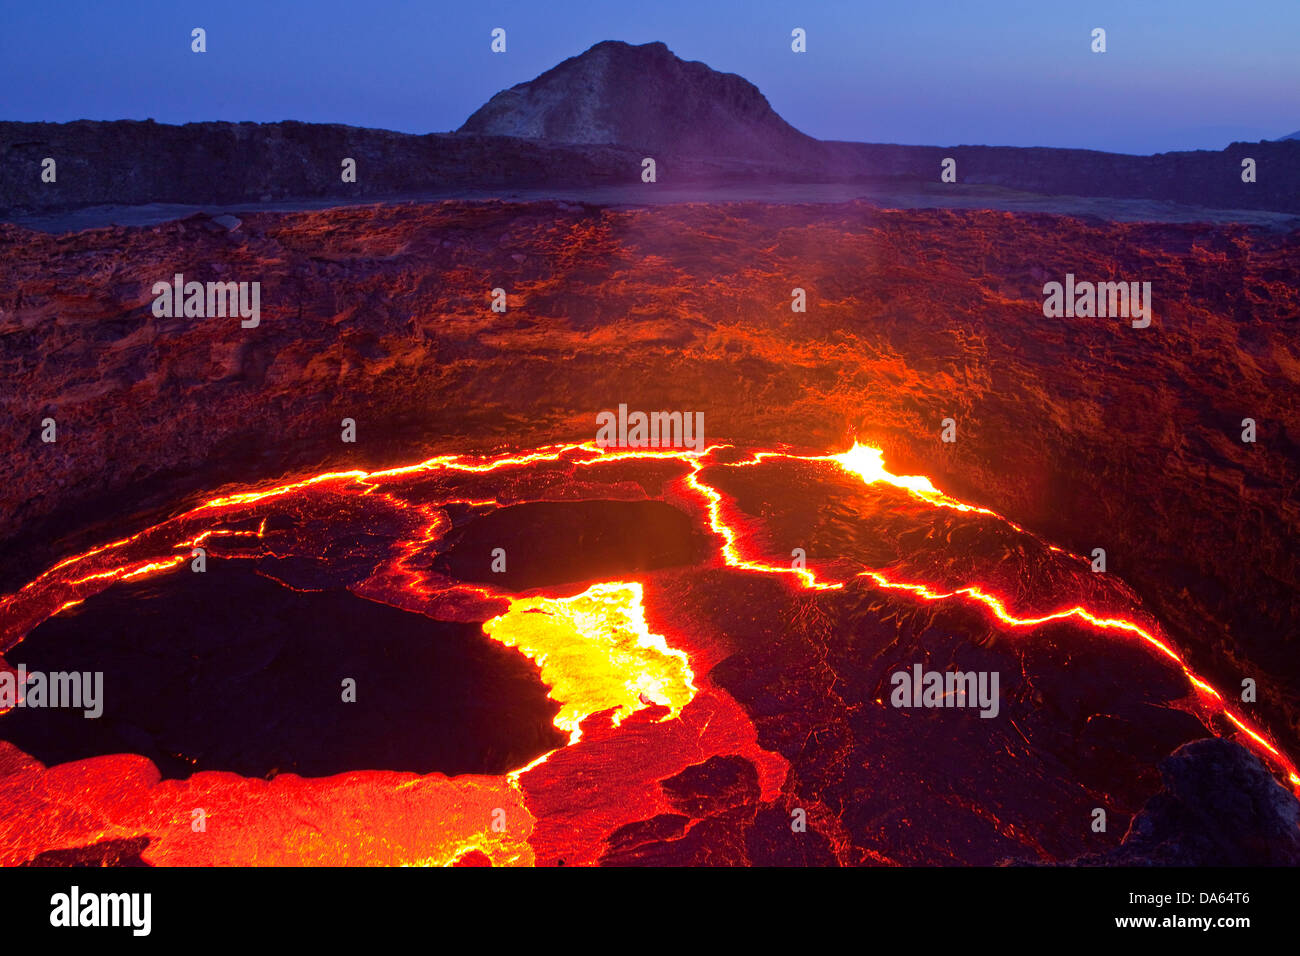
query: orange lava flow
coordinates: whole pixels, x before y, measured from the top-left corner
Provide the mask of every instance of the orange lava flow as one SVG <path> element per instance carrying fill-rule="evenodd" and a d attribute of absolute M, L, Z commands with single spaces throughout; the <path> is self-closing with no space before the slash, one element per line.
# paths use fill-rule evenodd
<path fill-rule="evenodd" d="M 1026 530 L 991 510 L 950 498 L 923 476 L 895 476 L 885 468 L 882 450 L 859 444 L 841 454 L 808 456 L 761 450 L 738 462 L 714 461 L 717 445 L 698 453 L 679 449 L 608 449 L 588 442 L 551 445 L 531 451 L 484 457 L 440 455 L 415 464 L 367 472 L 359 470 L 325 472 L 271 488 L 216 496 L 154 528 L 62 560 L 16 593 L 0 598 L 0 648 L 12 646 L 40 621 L 77 604 L 116 581 L 134 579 L 174 569 L 187 561 L 190 547 L 217 535 L 254 534 L 218 527 L 195 528 L 193 522 L 224 518 L 272 499 L 322 489 L 344 494 L 376 495 L 420 519 L 420 528 L 401 545 L 403 560 L 426 548 L 441 534 L 447 518 L 437 503 L 414 505 L 382 490 L 392 482 L 444 472 L 479 474 L 549 462 L 577 469 L 626 460 L 671 460 L 686 466 L 683 484 L 702 502 L 724 566 L 739 570 L 788 577 L 794 586 L 815 591 L 839 590 L 857 579 L 920 601 L 958 600 L 978 605 L 1009 630 L 1026 630 L 1065 619 L 1097 631 L 1133 636 L 1180 668 L 1204 707 L 1229 721 L 1299 789 L 1300 777 L 1291 761 L 1258 729 L 1228 707 L 1222 694 L 1193 672 L 1175 649 L 1135 621 L 1103 616 L 1079 604 L 1048 612 L 1012 612 L 1005 599 L 979 583 L 943 591 L 926 582 L 897 580 L 879 569 L 863 569 L 844 581 L 821 581 L 811 569 L 772 563 L 741 553 L 742 530 L 727 516 L 727 498 L 703 477 L 707 467 L 755 467 L 774 459 L 826 463 L 871 484 L 890 485 L 933 507 L 989 516 L 1028 536 Z M 576 742 L 582 720 L 597 711 L 615 709 L 615 722 L 643 707 L 661 703 L 674 718 L 696 693 L 688 657 L 646 628 L 639 583 L 607 581 L 569 598 L 515 597 L 478 588 L 484 595 L 508 601 L 508 611 L 484 623 L 485 633 L 533 658 L 562 707 L 554 722 Z M 401 587 L 422 594 L 421 572 L 405 569 Z M 152 553 L 114 564 L 112 556 L 148 544 Z M 496 499 L 472 499 L 469 503 L 496 506 Z M 169 538 L 169 528 L 183 533 Z"/>

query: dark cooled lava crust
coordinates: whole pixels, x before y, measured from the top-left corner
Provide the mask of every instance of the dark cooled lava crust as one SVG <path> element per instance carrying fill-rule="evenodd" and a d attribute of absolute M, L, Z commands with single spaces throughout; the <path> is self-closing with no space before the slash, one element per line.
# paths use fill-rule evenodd
<path fill-rule="evenodd" d="M 0 723 L 0 735 L 47 765 L 125 751 L 149 757 L 167 778 L 184 778 L 197 771 L 223 770 L 260 778 L 286 772 L 312 777 L 366 769 L 452 774 L 505 774 L 567 743 L 552 723 L 558 710 L 528 659 L 485 638 L 480 623 L 436 621 L 357 597 L 345 588 L 373 574 L 377 562 L 349 549 L 347 521 L 338 522 L 322 555 L 267 556 L 253 568 L 221 561 L 208 562 L 203 575 L 124 582 L 37 626 L 16 651 L 29 672 L 98 672 L 111 690 L 101 715 L 87 721 L 80 710 L 13 710 Z M 581 581 L 622 579 L 655 568 L 700 563 L 708 553 L 706 538 L 683 512 L 658 501 L 541 501 L 504 507 L 482 514 L 451 507 L 453 528 L 429 567 L 455 580 L 490 583 L 512 592 Z M 510 556 L 498 574 L 491 569 L 494 547 Z M 343 708 L 345 680 L 360 691 Z"/>
<path fill-rule="evenodd" d="M 6 658 L 35 670 L 102 668 L 110 693 L 100 718 L 25 708 L 0 716 L 0 848 L 20 862 L 57 866 L 57 850 L 124 862 L 266 862 L 270 840 L 276 862 L 393 861 L 388 829 L 421 820 L 434 831 L 398 840 L 398 863 L 475 850 L 496 864 L 525 858 L 538 863 L 936 863 L 1057 862 L 1118 849 L 1127 821 L 1158 786 L 1155 763 L 1180 745 L 1212 733 L 1246 739 L 1214 697 L 1170 655 L 1158 624 L 1121 582 L 1000 518 L 876 475 L 858 459 L 747 455 L 739 449 L 635 455 L 573 446 L 493 459 L 441 459 L 384 473 L 324 475 L 290 485 L 228 495 L 55 568 L 7 601 Z M 959 708 L 898 706 L 897 675 L 918 669 L 997 675 L 995 694 Z M 465 809 L 462 786 L 478 788 L 491 811 L 526 815 L 503 846 L 485 845 L 486 812 Z M 229 847 L 192 837 L 182 808 L 221 802 Z M 377 792 L 400 800 L 417 783 L 454 809 L 380 811 Z M 555 728 L 577 700 L 582 738 L 567 741 Z M 1003 623 L 970 584 L 1019 613 L 1022 624 Z M 1107 808 L 1111 829 L 1097 835 L 1086 825 L 1095 806 Z M 250 785 L 267 776 L 282 823 Z M 493 567 L 498 546 L 517 567 L 509 583 Z M 188 563 L 196 542 L 210 555 L 202 574 Z M 1028 621 L 1076 605 L 1092 615 Z M 340 680 L 356 679 L 356 701 L 339 697 Z M 352 815 L 357 786 L 374 809 Z M 785 561 L 796 545 L 807 558 L 797 571 Z M 302 847 L 304 818 L 320 844 Z M 608 701 L 630 701 L 618 724 Z M 140 776 L 140 757 L 163 772 Z"/>
<path fill-rule="evenodd" d="M 502 775 L 567 742 L 552 722 L 557 709 L 530 663 L 518 654 L 484 639 L 479 625 L 431 620 L 354 596 L 345 590 L 295 591 L 250 569 L 214 560 L 204 574 L 125 583 L 88 599 L 76 612 L 52 618 L 34 630 L 18 651 L 29 672 L 102 672 L 106 693 L 103 715 L 89 720 L 78 710 L 15 710 L 3 717 L 0 735 L 48 765 L 104 754 L 137 753 L 152 759 L 165 777 L 183 779 L 196 771 L 223 770 L 257 778 L 284 772 L 316 778 L 358 769 Z M 344 681 L 354 681 L 356 699 L 345 701 Z"/>

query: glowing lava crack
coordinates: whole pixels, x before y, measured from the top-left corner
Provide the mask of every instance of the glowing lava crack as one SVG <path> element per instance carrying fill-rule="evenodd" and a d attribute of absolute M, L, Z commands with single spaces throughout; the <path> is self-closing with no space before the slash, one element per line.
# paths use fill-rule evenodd
<path fill-rule="evenodd" d="M 308 558 L 328 537 L 330 521 L 351 521 L 390 543 L 376 548 L 373 573 L 351 588 L 359 595 L 432 617 L 481 622 L 484 635 L 532 660 L 559 707 L 553 724 L 569 736 L 568 755 L 664 727 L 690 723 L 692 744 L 655 772 L 667 776 L 720 755 L 743 754 L 758 770 L 762 800 L 776 799 L 786 763 L 757 744 L 754 728 L 733 699 L 692 669 L 689 635 L 657 634 L 647 621 L 643 581 L 584 581 L 577 587 L 515 594 L 442 576 L 422 563 L 453 531 L 447 508 L 487 511 L 522 502 L 571 500 L 579 472 L 634 466 L 661 469 L 664 492 L 693 503 L 718 542 L 715 567 L 781 577 L 814 596 L 861 585 L 921 602 L 956 601 L 977 607 L 1009 633 L 1064 620 L 1102 635 L 1133 639 L 1180 668 L 1201 711 L 1226 718 L 1257 752 L 1299 789 L 1300 777 L 1287 757 L 1189 668 L 1168 639 L 1132 620 L 1100 613 L 1072 601 L 1050 611 L 1012 611 L 1007 600 L 981 582 L 956 587 L 902 577 L 886 568 L 859 567 L 836 580 L 821 580 L 813 570 L 745 554 L 757 523 L 706 477 L 710 470 L 761 468 L 771 461 L 830 467 L 868 484 L 897 489 L 925 506 L 992 518 L 1021 535 L 1033 535 L 994 512 L 953 499 L 919 476 L 895 476 L 886 470 L 880 450 L 859 445 L 842 454 L 809 457 L 763 450 L 744 457 L 718 455 L 731 446 L 714 446 L 699 454 L 665 449 L 607 450 L 586 442 L 486 458 L 449 455 L 386 470 L 329 472 L 269 488 L 223 494 L 134 535 L 67 558 L 0 602 L 0 647 L 7 656 L 40 623 L 114 584 L 186 567 L 199 546 L 215 558 L 258 561 L 295 551 Z M 0 848 L 0 863 L 22 862 L 41 851 L 148 833 L 152 840 L 144 858 L 154 863 L 453 863 L 475 849 L 497 865 L 534 862 L 533 841 L 561 838 L 535 834 L 533 775 L 563 773 L 554 751 L 502 777 L 455 777 L 363 771 L 318 780 L 283 776 L 269 782 L 220 773 L 198 773 L 186 781 L 160 780 L 141 758 L 117 754 L 44 769 L 11 746 L 0 746 Z M 263 814 L 258 838 L 231 832 L 212 840 L 194 840 L 181 809 L 205 800 L 234 814 Z M 626 822 L 674 818 L 653 787 L 627 795 Z M 592 861 L 619 820 L 613 809 L 608 820 L 570 852 L 572 861 Z M 306 835 L 290 808 L 295 799 L 329 807 Z M 296 517 L 293 541 L 269 519 L 287 512 Z M 78 799 L 102 810 L 77 814 Z"/>

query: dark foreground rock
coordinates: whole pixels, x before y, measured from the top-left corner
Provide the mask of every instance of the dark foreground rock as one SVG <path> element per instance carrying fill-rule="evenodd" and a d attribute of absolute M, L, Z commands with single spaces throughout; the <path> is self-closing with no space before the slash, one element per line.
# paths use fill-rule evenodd
<path fill-rule="evenodd" d="M 150 866 L 140 857 L 150 841 L 147 837 L 130 839 L 116 839 L 103 841 L 89 846 L 42 852 L 29 861 L 17 865 L 25 867 L 70 867 L 77 868 L 100 867 L 141 867 Z"/>
<path fill-rule="evenodd" d="M 1256 757 L 1242 745 L 1215 737 L 1185 744 L 1159 764 L 1164 786 L 1134 817 L 1120 847 L 1106 853 L 1089 855 L 1076 861 L 1079 866 L 1300 866 L 1300 801 L 1277 782 Z"/>

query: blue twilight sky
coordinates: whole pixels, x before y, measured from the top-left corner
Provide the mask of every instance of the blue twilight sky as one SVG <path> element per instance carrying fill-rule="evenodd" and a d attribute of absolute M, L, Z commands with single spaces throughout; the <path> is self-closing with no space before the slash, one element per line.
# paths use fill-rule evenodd
<path fill-rule="evenodd" d="M 618 0 L 475 0 L 471 2 L 372 0 L 0 0 L 0 120 L 146 119 L 169 123 L 209 120 L 332 122 L 418 132 L 453 130 L 496 91 L 528 79 L 601 40 L 664 41 L 677 55 L 749 78 L 792 125 L 819 138 L 943 145 L 973 144 L 1077 147 L 1144 153 L 1275 138 L 1300 130 L 1300 0 Z M 509 46 L 504 55 L 489 52 L 490 30 L 505 27 Z M 190 29 L 207 29 L 208 53 L 190 53 Z M 808 53 L 791 53 L 790 30 L 807 29 Z M 1090 52 L 1092 28 L 1107 29 L 1107 53 Z"/>

